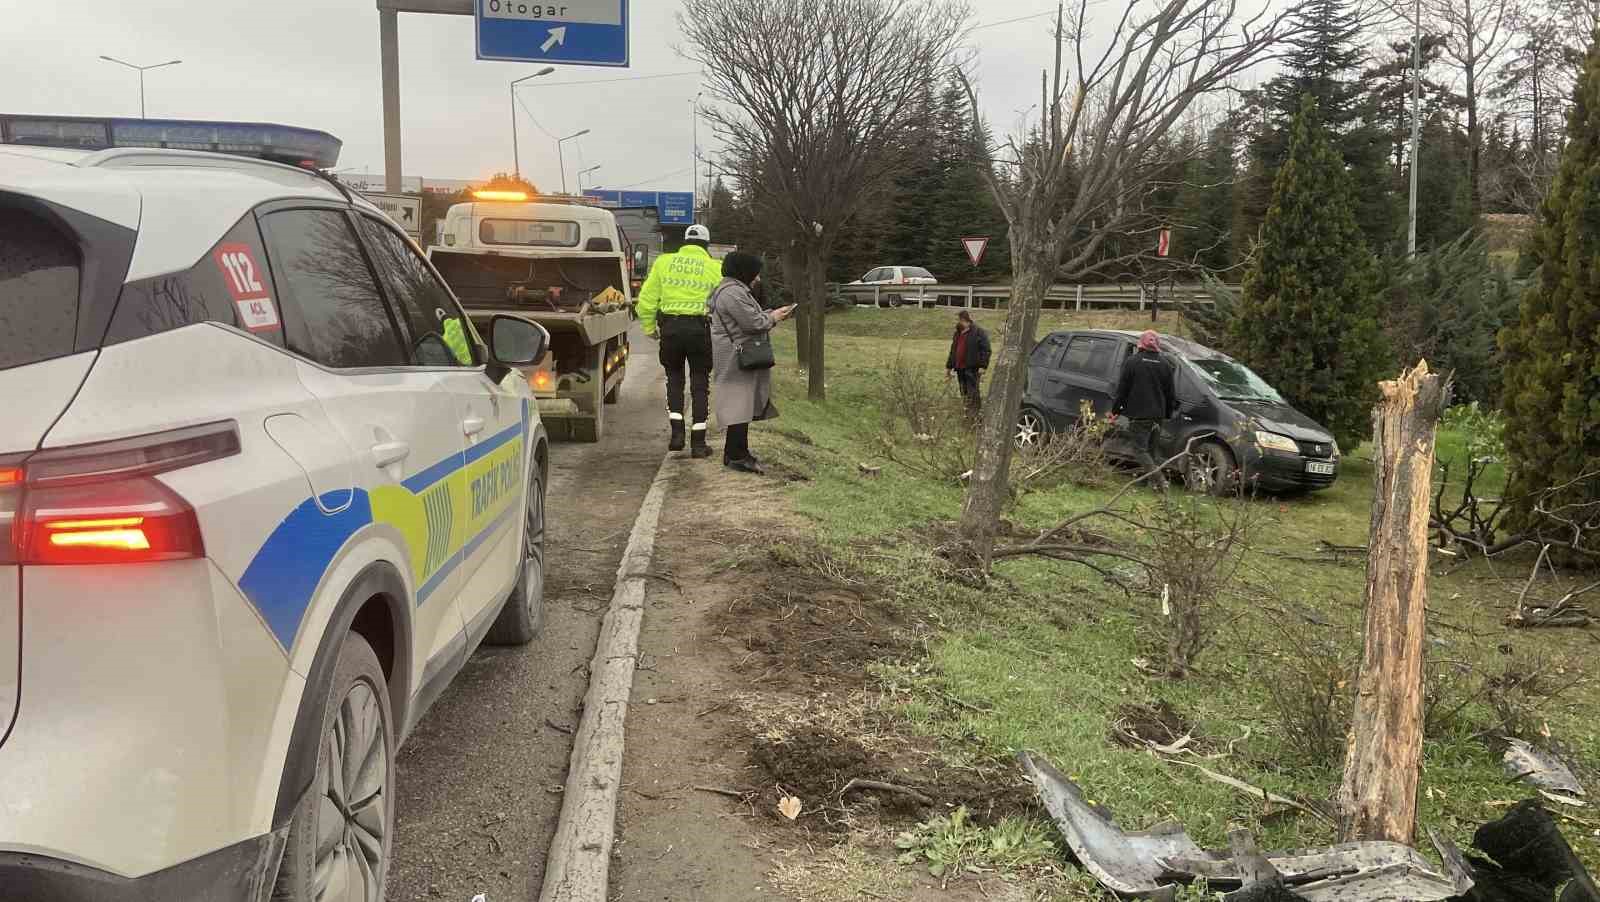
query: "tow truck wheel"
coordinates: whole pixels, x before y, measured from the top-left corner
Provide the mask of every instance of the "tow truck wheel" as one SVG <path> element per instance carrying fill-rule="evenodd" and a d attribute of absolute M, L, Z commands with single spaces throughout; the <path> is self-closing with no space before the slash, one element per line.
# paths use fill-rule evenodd
<path fill-rule="evenodd" d="M 545 559 L 545 541 L 544 490 L 541 467 L 535 462 L 529 477 L 524 538 L 524 556 L 517 583 L 485 638 L 486 643 L 497 645 L 521 645 L 530 642 L 542 629 L 545 615 L 544 594 Z"/>
<path fill-rule="evenodd" d="M 380 663 L 368 642 L 354 631 L 344 638 L 327 700 L 313 785 L 293 814 L 272 898 L 276 902 L 376 902 L 382 898 L 391 849 L 395 808 L 393 790 L 395 739 L 387 686 Z"/>

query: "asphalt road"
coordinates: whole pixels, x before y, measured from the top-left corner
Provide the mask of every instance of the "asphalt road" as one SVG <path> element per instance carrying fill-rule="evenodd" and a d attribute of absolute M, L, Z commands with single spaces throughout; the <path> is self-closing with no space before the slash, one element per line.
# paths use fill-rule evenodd
<path fill-rule="evenodd" d="M 543 635 L 525 648 L 480 648 L 407 741 L 399 756 L 397 833 L 386 895 L 396 902 L 439 899 L 467 902 L 481 892 L 489 902 L 524 902 L 538 898 L 546 853 L 555 829 L 572 742 L 599 627 L 634 518 L 665 451 L 667 430 L 656 346 L 636 330 L 631 339 L 633 352 L 619 403 L 608 407 L 604 438 L 598 444 L 555 443 L 547 499 L 547 618 Z"/>

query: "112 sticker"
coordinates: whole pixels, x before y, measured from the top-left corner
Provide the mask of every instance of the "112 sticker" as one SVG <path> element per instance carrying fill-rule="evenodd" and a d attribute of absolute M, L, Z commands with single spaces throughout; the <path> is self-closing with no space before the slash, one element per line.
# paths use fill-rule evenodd
<path fill-rule="evenodd" d="M 279 328 L 280 323 L 275 306 L 263 283 L 260 269 L 248 244 L 230 243 L 218 247 L 214 256 L 234 301 L 242 324 L 250 331 L 261 331 Z"/>

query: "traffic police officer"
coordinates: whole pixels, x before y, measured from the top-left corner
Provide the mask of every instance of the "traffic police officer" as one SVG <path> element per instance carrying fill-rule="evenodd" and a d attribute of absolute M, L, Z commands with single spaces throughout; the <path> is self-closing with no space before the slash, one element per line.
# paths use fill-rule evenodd
<path fill-rule="evenodd" d="M 721 281 L 721 263 L 708 254 L 710 234 L 706 226 L 695 223 L 686 230 L 684 245 L 675 253 L 663 255 L 655 262 L 642 288 L 636 308 L 645 334 L 660 340 L 659 359 L 666 371 L 668 408 L 671 430 L 670 451 L 682 451 L 685 439 L 684 402 L 685 365 L 688 369 L 693 413 L 691 453 L 696 459 L 711 456 L 707 443 L 708 393 L 713 360 L 707 306 L 710 293 Z"/>

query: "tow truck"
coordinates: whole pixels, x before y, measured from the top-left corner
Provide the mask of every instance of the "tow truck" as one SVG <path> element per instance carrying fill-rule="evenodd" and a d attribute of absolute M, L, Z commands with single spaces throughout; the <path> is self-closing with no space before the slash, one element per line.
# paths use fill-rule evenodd
<path fill-rule="evenodd" d="M 511 314 L 542 325 L 552 338 L 544 359 L 524 373 L 538 401 L 540 415 L 551 435 L 581 442 L 598 442 L 604 432 L 604 406 L 617 402 L 629 355 L 628 332 L 635 318 L 631 267 L 632 255 L 612 213 L 592 199 L 566 195 L 532 195 L 518 191 L 474 191 L 472 201 L 451 206 L 428 257 L 460 301 L 469 317 L 486 333 L 488 321 L 497 314 Z"/>

